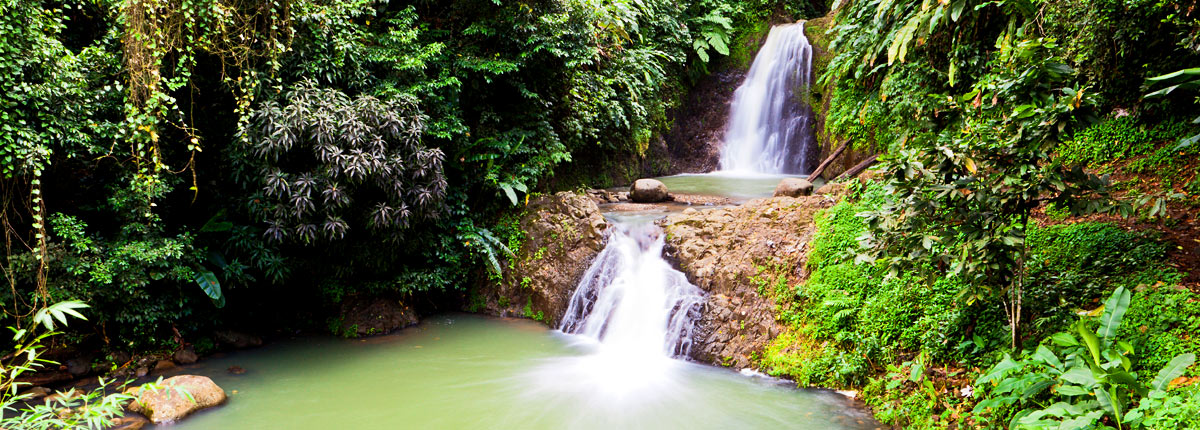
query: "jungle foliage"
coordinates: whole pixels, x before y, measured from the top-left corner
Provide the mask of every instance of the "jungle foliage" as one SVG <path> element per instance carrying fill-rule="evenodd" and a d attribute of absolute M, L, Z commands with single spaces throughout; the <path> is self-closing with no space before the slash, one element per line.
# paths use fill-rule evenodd
<path fill-rule="evenodd" d="M 6 248 L 4 303 L 11 322 L 60 300 L 84 300 L 92 306 L 89 324 L 72 332 L 73 339 L 111 350 L 171 347 L 200 338 L 216 325 L 277 321 L 287 325 L 323 327 L 321 319 L 342 301 L 357 295 L 388 295 L 436 303 L 465 289 L 509 252 L 491 229 L 531 191 L 588 179 L 556 172 L 600 171 L 578 167 L 646 157 L 653 137 L 668 127 L 668 113 L 685 89 L 739 40 L 775 13 L 814 13 L 818 6 L 760 0 L 716 1 L 613 0 L 401 2 L 349 0 L 102 0 L 7 0 L 0 13 L 0 131 Z"/>
<path fill-rule="evenodd" d="M 999 363 L 998 350 L 1029 358 L 1040 341 L 1060 331 L 1087 332 L 1073 328 L 1079 312 L 1112 312 L 1096 305 L 1118 288 L 1137 297 L 1195 296 L 1174 286 L 1182 276 L 1162 263 L 1167 249 L 1152 235 L 1142 236 L 1108 224 L 1039 225 L 1033 215 L 1043 207 L 1053 220 L 1101 212 L 1162 218 L 1167 204 L 1183 195 L 1172 178 L 1192 177 L 1195 125 L 1194 67 L 1200 60 L 1200 19 L 1195 2 L 1100 0 L 1074 1 L 1041 0 L 841 1 L 827 36 L 832 57 L 818 83 L 827 111 L 824 134 L 834 139 L 850 139 L 859 148 L 880 154 L 880 178 L 858 194 L 857 204 L 830 209 L 822 220 L 808 265 L 811 277 L 797 289 L 791 320 L 796 334 L 771 346 L 763 363 L 804 383 L 861 386 L 880 419 L 914 428 L 938 428 L 950 422 L 1013 428 L 1113 428 L 1182 421 L 1164 412 L 1143 421 L 1126 420 L 1133 405 L 1194 404 L 1186 391 L 1150 393 L 1141 383 L 1178 354 L 1196 353 L 1187 322 L 1196 318 L 1187 308 L 1168 311 L 1170 323 L 1153 323 L 1152 315 L 1138 311 L 1137 333 L 1122 331 L 1136 339 L 1136 349 L 1122 351 L 1139 377 L 1117 393 L 1117 409 L 1081 409 L 1078 400 L 992 389 L 999 376 L 979 382 L 980 370 Z M 1106 174 L 1117 170 L 1165 185 L 1165 189 L 1146 194 L 1112 182 Z M 1026 407 L 1000 407 L 995 399 L 1014 394 Z M 1099 369 L 1111 370 L 1115 354 L 1091 361 Z M 797 359 L 796 345 L 805 343 L 811 352 Z M 1130 309 L 1157 306 L 1133 300 Z M 1016 372 L 1014 378 L 1030 378 L 1030 372 Z M 1149 338 L 1165 343 L 1148 346 Z"/>

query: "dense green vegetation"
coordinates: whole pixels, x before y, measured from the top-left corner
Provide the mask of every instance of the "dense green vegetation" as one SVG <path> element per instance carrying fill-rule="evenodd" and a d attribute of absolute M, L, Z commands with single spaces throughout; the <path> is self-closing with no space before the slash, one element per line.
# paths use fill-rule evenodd
<path fill-rule="evenodd" d="M 637 165 L 686 87 L 727 54 L 745 51 L 744 36 L 758 30 L 774 11 L 813 14 L 816 9 L 805 3 L 620 1 L 518 2 L 225 1 L 119 0 L 98 2 L 16 0 L 5 2 L 0 25 L 1 124 L 6 252 L 4 301 L 12 325 L 24 314 L 59 300 L 78 299 L 91 304 L 90 326 L 75 337 L 110 350 L 173 347 L 178 341 L 195 342 L 216 325 L 284 321 L 284 325 L 319 327 L 340 302 L 356 295 L 385 295 L 436 302 L 463 290 L 507 251 L 491 231 L 500 217 L 535 189 L 638 173 L 619 164 Z"/>
<path fill-rule="evenodd" d="M 890 277 L 885 262 L 856 263 L 860 238 L 869 228 L 861 214 L 875 210 L 886 200 L 886 191 L 877 181 L 858 186 L 853 197 L 823 212 L 817 219 L 818 231 L 807 262 L 808 278 L 789 295 L 778 297 L 784 304 L 783 317 L 791 327 L 788 333 L 776 339 L 761 358 L 761 364 L 772 374 L 793 378 L 803 385 L 862 387 L 865 398 L 883 421 L 919 428 L 940 428 L 950 421 L 1004 427 L 1019 409 L 1001 392 L 990 389 L 993 381 L 983 372 L 1009 354 L 1036 350 L 1062 331 L 1076 334 L 1075 325 L 1086 324 L 1113 306 L 1100 306 L 1114 289 L 1123 289 L 1128 297 L 1123 321 L 1111 331 L 1137 353 L 1127 353 L 1131 366 L 1126 369 L 1140 375 L 1154 375 L 1179 354 L 1200 354 L 1200 343 L 1192 336 L 1200 319 L 1200 295 L 1176 286 L 1181 274 L 1165 264 L 1166 245 L 1152 232 L 1127 231 L 1111 224 L 1088 222 L 1045 226 L 1029 225 L 1029 260 L 1026 266 L 1025 318 L 1030 322 L 1018 348 L 1010 350 L 1006 314 L 996 301 L 964 299 L 971 286 L 954 276 L 921 277 L 917 271 Z M 1162 410 L 1148 401 L 1140 413 L 1153 423 L 1192 419 L 1196 405 L 1193 388 L 1145 395 L 1181 404 L 1177 410 Z M 1051 404 L 1040 397 L 1036 402 L 1044 406 Z M 1081 322 L 1077 312 L 1090 314 Z"/>
<path fill-rule="evenodd" d="M 13 392 L 12 379 L 36 366 L 44 343 L 70 344 L 111 353 L 212 346 L 207 336 L 220 327 L 324 329 L 343 303 L 362 297 L 390 297 L 434 309 L 464 305 L 469 286 L 495 278 L 521 240 L 514 212 L 536 190 L 609 185 L 659 163 L 652 148 L 672 123 L 671 113 L 693 83 L 717 67 L 747 65 L 763 30 L 776 18 L 815 17 L 833 8 L 825 32 L 812 39 L 826 55 L 816 61 L 821 80 L 810 99 L 822 105 L 824 141 L 851 140 L 857 150 L 881 154 L 878 178 L 854 184 L 851 196 L 819 216 L 803 283 L 764 282 L 759 289 L 778 300 L 788 329 L 757 359 L 768 372 L 811 385 L 858 388 L 881 420 L 909 427 L 1120 428 L 1200 428 L 1200 387 L 1171 381 L 1200 374 L 1190 362 L 1200 350 L 1200 296 L 1183 284 L 1187 270 L 1167 264 L 1171 249 L 1158 230 L 1187 229 L 1199 207 L 1200 14 L 1195 0 L 847 0 L 827 2 L 756 0 L 401 1 L 317 0 L 6 0 L 0 7 L 0 218 L 5 238 L 3 324 L 16 330 L 4 368 L 0 391 Z M 91 394 L 92 415 L 39 419 L 43 427 L 86 427 L 113 415 L 120 398 Z M 87 302 L 86 318 L 65 329 L 65 312 Z M 1116 215 L 1154 227 L 1129 230 Z M 546 320 L 528 301 L 525 317 Z M 22 416 L 45 418 L 51 409 L 34 409 Z"/>
<path fill-rule="evenodd" d="M 86 320 L 71 325 L 61 337 L 37 337 L 36 348 L 69 345 L 109 355 L 174 350 L 190 344 L 203 353 L 213 347 L 212 332 L 222 327 L 254 327 L 255 331 L 335 328 L 340 305 L 357 297 L 390 297 L 431 310 L 457 307 L 464 291 L 496 269 L 509 249 L 500 239 L 502 220 L 531 192 L 636 175 L 653 139 L 670 125 L 668 115 L 688 86 L 731 53 L 744 58 L 755 43 L 744 43 L 775 13 L 816 15 L 818 5 L 769 1 L 505 1 L 405 2 L 338 0 L 243 1 L 239 0 L 10 0 L 0 3 L 0 189 L 5 248 L 2 324 L 28 330 L 35 315 L 57 303 L 87 302 Z M 37 358 L 32 354 L 4 362 L 6 402 L 17 391 L 11 380 Z M 41 420 L 41 427 L 95 426 L 95 417 L 72 417 L 56 422 Z"/>
<path fill-rule="evenodd" d="M 765 351 L 760 363 L 776 374 L 795 378 L 801 384 L 858 387 L 884 422 L 915 428 L 957 426 L 1011 428 L 1194 428 L 1199 391 L 1166 384 L 1184 373 L 1200 348 L 1193 338 L 1198 296 L 1179 284 L 1184 274 L 1167 264 L 1168 244 L 1153 232 L 1131 231 L 1111 223 L 1069 221 L 1074 214 L 1118 213 L 1171 229 L 1198 201 L 1188 190 L 1196 177 L 1194 94 L 1176 91 L 1190 87 L 1189 71 L 1173 72 L 1195 64 L 1200 23 L 1190 6 L 1173 2 L 850 1 L 836 12 L 828 44 L 832 57 L 818 89 L 828 110 L 824 133 L 882 153 L 881 178 L 859 186 L 850 202 L 841 202 L 818 219 L 818 232 L 806 267 L 810 275 L 785 296 L 784 317 L 792 328 Z"/>

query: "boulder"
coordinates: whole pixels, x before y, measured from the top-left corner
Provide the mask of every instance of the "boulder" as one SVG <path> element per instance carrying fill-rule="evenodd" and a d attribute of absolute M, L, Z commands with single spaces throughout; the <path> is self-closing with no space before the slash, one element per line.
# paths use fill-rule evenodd
<path fill-rule="evenodd" d="M 122 417 L 113 419 L 108 430 L 139 430 L 146 426 L 150 421 L 139 415 L 127 415 Z"/>
<path fill-rule="evenodd" d="M 848 191 L 845 183 L 835 182 L 831 182 L 822 186 L 816 190 L 815 194 L 820 195 L 827 195 L 835 197 L 842 196 Z"/>
<path fill-rule="evenodd" d="M 216 340 L 222 344 L 234 347 L 239 349 L 244 348 L 262 346 L 262 341 L 260 337 L 235 331 L 219 331 L 214 333 Z"/>
<path fill-rule="evenodd" d="M 665 201 L 668 199 L 669 194 L 666 186 L 660 181 L 652 179 L 638 179 L 630 186 L 629 197 L 633 202 L 640 203 L 655 203 Z"/>
<path fill-rule="evenodd" d="M 342 335 L 358 337 L 379 334 L 383 334 L 414 325 L 419 322 L 416 311 L 402 300 L 395 298 L 352 296 L 343 302 L 341 308 L 342 323 L 341 330 Z"/>
<path fill-rule="evenodd" d="M 798 178 L 784 178 L 777 186 L 774 192 L 774 197 L 798 197 L 810 195 L 813 190 L 813 185 L 809 180 Z"/>
<path fill-rule="evenodd" d="M 155 364 L 154 369 L 156 371 L 163 371 L 173 369 L 177 367 L 173 361 L 167 360 L 160 360 Z"/>
<path fill-rule="evenodd" d="M 67 360 L 64 365 L 71 376 L 77 378 L 85 375 L 91 372 L 91 357 L 85 357 L 78 357 Z"/>
<path fill-rule="evenodd" d="M 175 352 L 173 356 L 174 361 L 179 364 L 192 364 L 198 361 L 198 356 L 194 351 L 192 347 L 188 346 Z"/>
<path fill-rule="evenodd" d="M 182 418 L 193 412 L 218 405 L 224 402 L 227 398 L 225 392 L 208 377 L 193 375 L 180 375 L 163 380 L 158 389 L 153 390 L 136 387 L 126 391 L 137 399 L 129 404 L 128 409 L 146 416 L 151 422 L 156 423 L 172 422 Z M 183 394 L 178 391 L 183 389 L 191 398 Z"/>
<path fill-rule="evenodd" d="M 50 395 L 54 392 L 48 388 L 39 386 L 35 386 L 21 392 L 21 395 L 26 395 L 28 400 L 34 400 L 42 398 Z"/>

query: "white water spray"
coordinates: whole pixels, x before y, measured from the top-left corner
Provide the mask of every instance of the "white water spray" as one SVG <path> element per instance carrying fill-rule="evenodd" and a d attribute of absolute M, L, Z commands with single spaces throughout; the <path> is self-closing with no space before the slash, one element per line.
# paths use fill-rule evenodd
<path fill-rule="evenodd" d="M 640 356 L 687 357 L 692 343 L 692 334 L 703 300 L 703 291 L 688 282 L 685 275 L 672 267 L 662 256 L 664 238 L 661 229 L 648 221 L 617 223 L 606 247 L 588 269 L 573 295 L 560 328 L 564 333 L 575 334 L 599 341 L 602 347 L 616 353 Z"/>
<path fill-rule="evenodd" d="M 812 109 L 805 100 L 812 77 L 812 48 L 804 33 L 804 23 L 774 26 L 752 64 L 743 84 L 735 92 L 720 160 L 720 170 L 738 173 L 805 174 L 809 168 L 809 153 L 813 151 L 815 140 L 812 128 Z"/>

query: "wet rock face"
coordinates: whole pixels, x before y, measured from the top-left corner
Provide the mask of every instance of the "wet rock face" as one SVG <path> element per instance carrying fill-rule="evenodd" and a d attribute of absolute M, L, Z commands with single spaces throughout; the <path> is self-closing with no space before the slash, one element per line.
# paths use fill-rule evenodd
<path fill-rule="evenodd" d="M 511 265 L 505 264 L 505 272 L 499 280 L 492 277 L 479 286 L 468 300 L 468 311 L 479 311 L 500 316 L 522 316 L 540 320 L 551 326 L 557 326 L 566 310 L 571 295 L 595 256 L 604 248 L 608 225 L 594 200 L 587 195 L 561 192 L 531 199 L 518 225 L 526 236 Z"/>
<path fill-rule="evenodd" d="M 664 138 L 672 164 L 666 173 L 675 174 L 680 173 L 713 171 L 718 167 L 721 148 L 733 94 L 742 81 L 746 73 L 748 65 L 715 71 L 702 78 L 688 93 L 687 100 L 672 112 L 672 127 Z M 760 40 L 753 40 L 754 46 L 758 47 Z"/>
<path fill-rule="evenodd" d="M 693 358 L 700 361 L 742 368 L 752 366 L 751 356 L 761 349 L 784 328 L 776 319 L 776 302 L 771 298 L 777 294 L 790 294 L 801 275 L 800 271 L 815 229 L 813 218 L 815 211 L 832 206 L 832 200 L 823 196 L 808 196 L 799 198 L 781 197 L 752 200 L 739 207 L 692 211 L 670 215 L 662 221 L 666 233 L 667 257 L 696 285 L 708 293 L 692 351 Z"/>
<path fill-rule="evenodd" d="M 129 404 L 128 409 L 146 416 L 153 423 L 172 422 L 184 417 L 193 412 L 223 403 L 226 399 L 226 393 L 208 377 L 192 375 L 182 375 L 169 378 L 161 382 L 159 389 L 155 390 L 143 389 L 139 387 L 130 389 L 129 393 L 137 398 Z M 183 389 L 188 395 L 178 392 Z"/>

